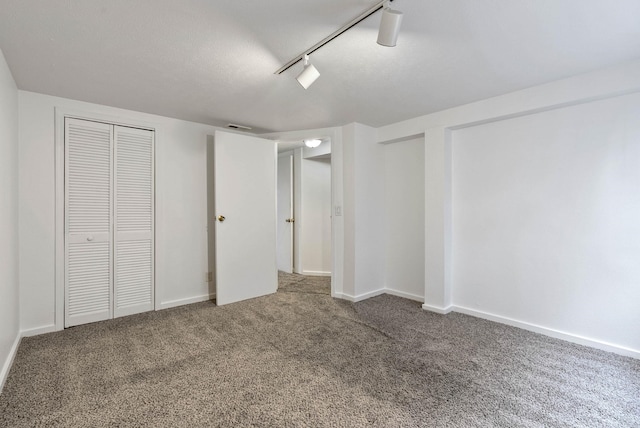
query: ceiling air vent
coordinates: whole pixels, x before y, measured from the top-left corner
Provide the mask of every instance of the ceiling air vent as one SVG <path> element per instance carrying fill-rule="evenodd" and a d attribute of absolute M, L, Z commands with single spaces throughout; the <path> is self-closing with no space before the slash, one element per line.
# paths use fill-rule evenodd
<path fill-rule="evenodd" d="M 229 123 L 226 127 L 228 128 L 242 130 L 246 131 L 250 131 L 252 128 L 247 126 Z"/>

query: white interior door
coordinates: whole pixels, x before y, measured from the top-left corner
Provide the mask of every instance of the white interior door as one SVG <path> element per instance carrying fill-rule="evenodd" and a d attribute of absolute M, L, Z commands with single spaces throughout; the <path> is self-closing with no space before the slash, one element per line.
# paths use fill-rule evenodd
<path fill-rule="evenodd" d="M 220 131 L 216 131 L 214 141 L 215 209 L 217 214 L 216 229 L 216 304 L 222 305 L 277 292 L 276 235 L 276 142 L 249 136 Z"/>
<path fill-rule="evenodd" d="M 277 189 L 277 252 L 278 270 L 292 274 L 293 264 L 293 223 L 294 219 L 293 214 L 293 155 L 278 156 Z"/>
<path fill-rule="evenodd" d="M 65 123 L 65 327 L 108 319 L 112 317 L 112 226 L 112 214 L 113 126 L 106 124 L 66 118 Z"/>
<path fill-rule="evenodd" d="M 154 310 L 154 131 L 145 130 L 119 126 L 115 126 L 114 171 L 115 190 L 114 205 L 115 224 L 114 243 L 114 317 L 118 317 Z"/>

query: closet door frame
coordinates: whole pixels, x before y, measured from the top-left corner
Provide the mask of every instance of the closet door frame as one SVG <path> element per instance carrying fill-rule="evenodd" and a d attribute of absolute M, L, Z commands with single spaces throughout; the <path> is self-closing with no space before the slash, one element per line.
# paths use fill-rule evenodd
<path fill-rule="evenodd" d="M 154 131 L 154 156 L 153 160 L 154 180 L 153 192 L 154 196 L 154 223 L 156 225 L 161 214 L 158 210 L 158 197 L 155 190 L 156 152 L 155 148 L 158 143 L 158 124 L 147 120 L 88 111 L 58 107 L 54 107 L 54 119 L 55 183 L 55 280 L 54 286 L 55 300 L 54 317 L 55 321 L 54 325 L 46 326 L 30 331 L 30 334 L 40 334 L 64 329 L 65 315 L 65 118 L 85 120 L 105 123 L 113 125 Z M 155 272 L 155 260 L 157 256 L 156 234 L 154 225 L 153 241 L 154 245 L 154 275 L 153 296 L 154 310 L 160 309 L 158 281 Z"/>

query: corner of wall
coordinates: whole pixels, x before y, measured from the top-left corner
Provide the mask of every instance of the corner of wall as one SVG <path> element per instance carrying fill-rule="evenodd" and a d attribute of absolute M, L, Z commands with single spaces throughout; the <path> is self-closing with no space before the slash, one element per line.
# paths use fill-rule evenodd
<path fill-rule="evenodd" d="M 0 49 L 0 220 L 0 234 L 1 238 L 0 243 L 0 392 L 4 385 L 20 342 L 19 280 L 19 142 L 18 105 L 18 89 L 2 51 Z"/>
<path fill-rule="evenodd" d="M 384 154 L 383 147 L 375 142 L 376 134 L 375 128 L 360 124 L 354 124 L 354 156 L 353 160 L 354 176 L 354 199 L 355 259 L 354 295 L 358 296 L 376 292 L 384 288 L 385 267 L 384 258 L 385 232 L 384 213 L 381 208 L 384 203 Z"/>
<path fill-rule="evenodd" d="M 4 387 L 17 353 L 21 339 L 21 335 L 18 333 L 10 349 L 7 357 L 3 365 L 0 369 L 0 393 L 2 393 Z"/>

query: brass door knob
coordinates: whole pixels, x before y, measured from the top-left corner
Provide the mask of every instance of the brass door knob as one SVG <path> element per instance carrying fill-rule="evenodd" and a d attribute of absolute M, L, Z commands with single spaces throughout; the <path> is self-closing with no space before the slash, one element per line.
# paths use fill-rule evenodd
<path fill-rule="evenodd" d="M 219 215 L 217 219 L 219 220 L 217 221 L 224 222 L 225 218 L 225 216 L 221 215 Z"/>

